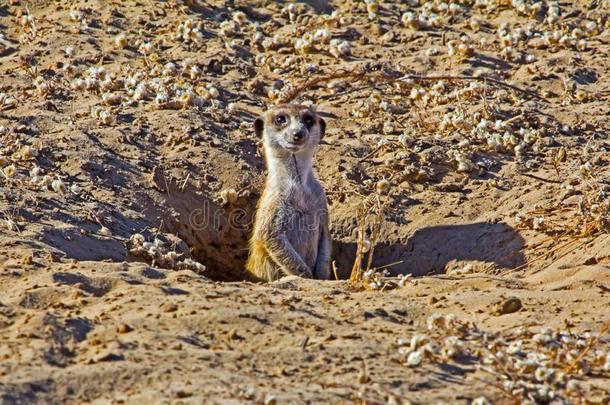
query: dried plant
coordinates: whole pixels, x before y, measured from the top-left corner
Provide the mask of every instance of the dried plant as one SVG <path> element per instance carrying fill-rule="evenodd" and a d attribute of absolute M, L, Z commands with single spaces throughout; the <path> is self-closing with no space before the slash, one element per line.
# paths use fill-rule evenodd
<path fill-rule="evenodd" d="M 383 284 L 376 269 L 372 266 L 376 242 L 377 242 L 381 228 L 384 214 L 384 206 L 381 200 L 381 196 L 377 194 L 373 194 L 367 198 L 359 205 L 357 217 L 358 223 L 358 236 L 356 250 L 356 256 L 352 268 L 350 276 L 350 287 L 357 290 L 368 289 L 381 289 Z"/>
<path fill-rule="evenodd" d="M 586 403 L 586 392 L 579 382 L 591 376 L 606 378 L 610 377 L 610 354 L 603 350 L 602 342 L 607 339 L 610 322 L 606 321 L 596 333 L 579 333 L 565 330 L 559 331 L 548 328 L 542 328 L 536 333 L 523 327 L 510 334 L 497 333 L 493 334 L 480 330 L 475 324 L 461 321 L 455 315 L 433 314 L 427 318 L 427 333 L 417 333 L 406 339 L 402 338 L 397 339 L 398 352 L 402 362 L 408 367 L 415 368 L 422 366 L 425 362 L 443 364 L 450 362 L 467 360 L 476 364 L 476 369 L 492 377 L 492 379 L 475 377 L 496 389 L 514 404 L 532 404 L 557 402 L 558 403 Z M 605 392 L 601 387 L 591 392 L 606 400 L 610 399 L 610 392 Z"/>

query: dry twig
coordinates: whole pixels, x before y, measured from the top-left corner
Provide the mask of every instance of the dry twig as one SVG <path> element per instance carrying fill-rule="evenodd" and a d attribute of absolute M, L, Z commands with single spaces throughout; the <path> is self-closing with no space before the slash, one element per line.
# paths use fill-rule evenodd
<path fill-rule="evenodd" d="M 457 75 L 434 75 L 402 74 L 381 64 L 372 65 L 368 64 L 357 70 L 347 71 L 343 71 L 313 78 L 294 88 L 278 100 L 279 103 L 288 103 L 292 101 L 308 90 L 318 85 L 323 84 L 336 79 L 354 79 L 352 83 L 366 79 L 374 79 L 380 82 L 391 82 L 411 80 L 418 81 L 436 81 L 440 80 L 455 81 L 476 81 L 495 84 L 496 86 L 510 89 L 540 100 L 547 101 L 546 99 L 534 91 L 521 88 L 499 80 L 483 75 L 479 76 Z"/>

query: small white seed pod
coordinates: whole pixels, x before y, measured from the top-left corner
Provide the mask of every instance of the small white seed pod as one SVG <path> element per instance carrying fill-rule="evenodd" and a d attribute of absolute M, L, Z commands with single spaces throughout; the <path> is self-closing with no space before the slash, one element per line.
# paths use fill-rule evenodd
<path fill-rule="evenodd" d="M 126 47 L 127 45 L 127 37 L 124 35 L 126 34 L 120 34 L 116 36 L 114 40 L 115 46 L 120 49 L 122 49 Z"/>
<path fill-rule="evenodd" d="M 61 179 L 56 179 L 52 181 L 51 186 L 52 190 L 59 194 L 65 194 L 66 192 L 66 187 L 64 183 Z"/>

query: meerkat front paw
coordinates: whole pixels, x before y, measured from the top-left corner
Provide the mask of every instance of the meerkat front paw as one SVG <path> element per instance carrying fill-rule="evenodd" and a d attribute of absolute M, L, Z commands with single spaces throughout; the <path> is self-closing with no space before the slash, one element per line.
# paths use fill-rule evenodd
<path fill-rule="evenodd" d="M 313 276 L 313 272 L 309 269 L 305 269 L 300 272 L 300 277 L 304 278 L 308 278 L 310 279 L 314 278 Z"/>

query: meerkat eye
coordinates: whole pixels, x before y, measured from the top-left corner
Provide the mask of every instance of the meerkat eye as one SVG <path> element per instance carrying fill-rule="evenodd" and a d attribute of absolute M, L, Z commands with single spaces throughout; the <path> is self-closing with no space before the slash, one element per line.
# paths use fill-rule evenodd
<path fill-rule="evenodd" d="M 314 120 L 312 116 L 310 115 L 306 115 L 303 117 L 303 121 L 305 125 L 309 128 L 310 128 L 313 126 L 314 122 Z"/>
<path fill-rule="evenodd" d="M 275 124 L 278 125 L 284 125 L 287 121 L 287 117 L 284 115 L 280 114 L 275 117 Z"/>

